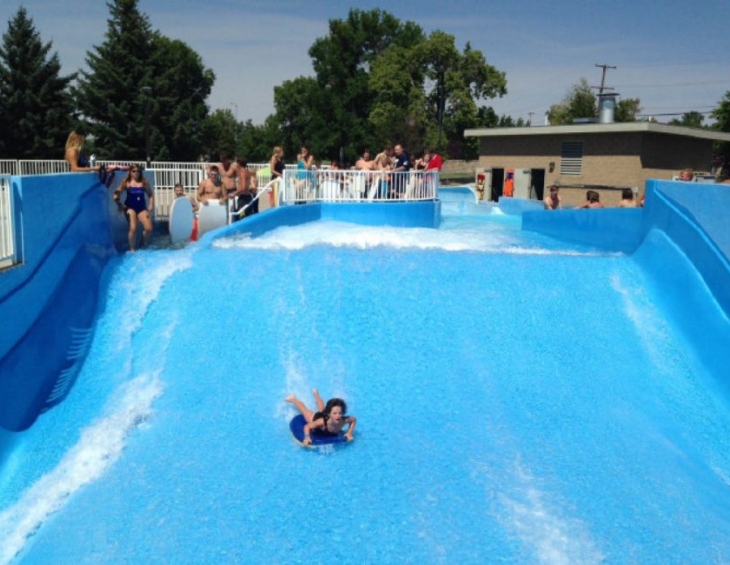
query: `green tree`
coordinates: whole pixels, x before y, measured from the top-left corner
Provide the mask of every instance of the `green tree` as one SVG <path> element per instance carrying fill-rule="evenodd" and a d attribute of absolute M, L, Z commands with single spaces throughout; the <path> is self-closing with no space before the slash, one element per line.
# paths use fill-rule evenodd
<path fill-rule="evenodd" d="M 701 113 L 694 111 L 686 112 L 679 119 L 677 118 L 670 120 L 669 124 L 672 125 L 695 128 L 703 128 L 704 117 Z"/>
<path fill-rule="evenodd" d="M 374 147 L 383 142 L 373 132 L 368 120 L 373 102 L 373 97 L 369 88 L 369 75 L 375 60 L 391 46 L 409 47 L 423 38 L 422 29 L 411 22 L 402 23 L 392 15 L 377 9 L 368 12 L 352 9 L 346 20 L 330 20 L 328 36 L 317 39 L 309 50 L 316 76 L 314 79 L 299 78 L 285 83 L 275 91 L 276 122 L 280 124 L 283 145 L 288 154 L 292 154 L 300 143 L 306 143 L 319 159 L 338 157 L 342 148 L 346 161 L 352 161 L 365 146 Z"/>
<path fill-rule="evenodd" d="M 617 104 L 614 118 L 616 122 L 632 122 L 636 121 L 636 116 L 641 112 L 641 103 L 639 98 L 628 98 L 620 100 Z"/>
<path fill-rule="evenodd" d="M 505 75 L 487 64 L 481 52 L 473 50 L 468 44 L 462 53 L 455 47 L 453 36 L 437 30 L 428 37 L 415 22 L 402 22 L 389 13 L 377 9 L 366 12 L 352 9 L 346 20 L 330 20 L 328 35 L 315 41 L 309 52 L 312 58 L 315 78 L 302 77 L 285 83 L 275 91 L 275 114 L 287 152 L 294 151 L 297 145 L 305 142 L 320 158 L 338 156 L 340 148 L 344 148 L 346 159 L 351 162 L 365 146 L 375 150 L 387 143 L 400 142 L 413 152 L 428 144 L 448 147 L 452 156 L 461 155 L 468 144 L 476 147 L 476 140 L 463 141 L 463 129 L 473 127 L 478 115 L 477 100 L 506 93 Z"/>
<path fill-rule="evenodd" d="M 586 79 L 582 77 L 578 84 L 572 86 L 568 93 L 562 101 L 551 106 L 548 112 L 548 118 L 551 125 L 572 124 L 575 119 L 588 118 L 595 118 L 598 114 L 597 100 L 590 87 Z"/>
<path fill-rule="evenodd" d="M 52 46 L 51 42 L 43 43 L 25 9 L 21 7 L 9 23 L 0 48 L 0 153 L 8 158 L 35 159 L 62 158 L 65 141 L 72 127 L 73 119 L 73 105 L 69 90 L 69 84 L 75 75 L 60 76 L 60 64 L 56 52 L 49 56 Z"/>
<path fill-rule="evenodd" d="M 274 88 L 274 103 L 276 110 L 275 118 L 270 122 L 270 126 L 277 125 L 279 139 L 274 144 L 284 146 L 286 155 L 294 156 L 302 145 L 306 145 L 318 160 L 335 158 L 338 154 L 341 136 L 331 122 L 333 110 L 336 104 L 336 98 L 328 88 L 322 88 L 320 83 L 312 77 L 300 77 L 290 81 L 285 81 L 281 86 Z"/>
<path fill-rule="evenodd" d="M 230 109 L 218 109 L 213 112 L 204 122 L 202 126 L 202 150 L 201 155 L 208 161 L 214 161 L 218 159 L 221 152 L 225 152 L 232 156 L 236 155 L 237 142 L 237 138 L 241 130 L 240 123 L 236 121 L 234 114 Z"/>
<path fill-rule="evenodd" d="M 717 108 L 714 109 L 711 115 L 715 122 L 713 128 L 722 132 L 730 132 L 730 91 L 728 91 L 720 101 Z M 716 152 L 720 155 L 724 156 L 726 163 L 730 163 L 730 143 L 723 142 L 716 145 Z"/>
<path fill-rule="evenodd" d="M 89 131 L 93 135 L 96 151 L 101 158 L 133 159 L 142 160 L 146 154 L 147 136 L 150 142 L 150 157 L 154 160 L 162 159 L 191 160 L 200 156 L 203 124 L 208 111 L 204 99 L 209 95 L 214 79 L 212 71 L 204 68 L 199 56 L 181 41 L 171 40 L 153 30 L 147 16 L 138 10 L 138 0 L 114 0 L 109 3 L 110 16 L 104 42 L 86 54 L 89 71 L 82 71 L 77 87 L 77 101 Z"/>
<path fill-rule="evenodd" d="M 246 157 L 249 162 L 269 162 L 272 154 L 273 147 L 281 143 L 280 128 L 278 123 L 273 115 L 267 118 L 263 124 L 259 125 L 254 125 L 249 119 L 243 126 L 243 130 L 239 139 L 238 150 L 238 155 Z"/>
<path fill-rule="evenodd" d="M 198 159 L 201 151 L 203 124 L 208 114 L 208 110 L 205 101 L 211 91 L 215 78 L 213 71 L 204 67 L 200 56 L 186 44 L 179 40 L 173 40 L 155 33 L 153 40 L 155 55 L 153 62 L 155 77 L 151 93 L 154 138 L 151 144 L 158 160 L 187 161 Z"/>

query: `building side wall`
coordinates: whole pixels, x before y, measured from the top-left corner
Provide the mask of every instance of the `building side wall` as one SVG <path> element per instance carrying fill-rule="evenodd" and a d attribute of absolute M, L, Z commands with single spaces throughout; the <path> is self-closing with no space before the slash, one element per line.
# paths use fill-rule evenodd
<path fill-rule="evenodd" d="M 578 135 L 574 134 L 512 137 L 486 137 L 481 139 L 480 156 L 477 166 L 486 168 L 545 169 L 546 186 L 553 182 L 560 182 L 563 202 L 567 206 L 574 206 L 584 201 L 587 187 L 597 185 L 602 204 L 615 207 L 621 199 L 621 189 L 631 187 L 641 195 L 647 179 L 669 179 L 683 168 L 690 167 L 699 170 L 707 169 L 712 152 L 712 141 L 673 135 L 641 132 L 611 133 Z M 567 141 L 583 143 L 583 158 L 582 175 L 560 175 L 562 144 Z"/>

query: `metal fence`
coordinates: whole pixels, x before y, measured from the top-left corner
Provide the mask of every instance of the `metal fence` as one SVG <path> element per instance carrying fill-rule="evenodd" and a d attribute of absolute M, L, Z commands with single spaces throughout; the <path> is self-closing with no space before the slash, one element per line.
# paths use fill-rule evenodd
<path fill-rule="evenodd" d="M 288 169 L 284 172 L 283 186 L 279 191 L 280 204 L 289 204 L 309 202 L 358 202 L 389 201 L 432 201 L 438 198 L 439 173 L 435 171 L 414 171 L 406 172 L 384 171 L 324 170 L 311 171 Z"/>
<path fill-rule="evenodd" d="M 0 177 L 0 269 L 8 267 L 16 263 L 16 250 L 12 188 L 9 175 L 4 175 Z"/>
<path fill-rule="evenodd" d="M 286 166 L 283 182 L 283 190 L 279 190 L 279 201 L 284 204 L 319 201 L 377 201 L 400 200 L 436 200 L 439 177 L 437 172 L 381 172 L 320 169 L 312 171 L 302 171 L 292 164 Z M 154 175 L 155 193 L 155 217 L 160 220 L 166 220 L 169 216 L 169 210 L 174 198 L 174 184 L 181 184 L 186 195 L 194 197 L 202 180 L 206 178 L 207 168 L 213 163 L 193 162 L 152 162 L 150 168 Z M 13 175 L 37 175 L 69 172 L 69 167 L 65 160 L 0 160 L 0 174 Z M 271 180 L 271 172 L 268 163 L 251 163 L 247 167 L 256 177 L 258 187 L 265 187 Z M 97 161 L 101 165 L 126 167 L 136 162 L 129 160 Z M 110 188 L 114 190 L 124 178 L 124 171 L 117 171 Z"/>

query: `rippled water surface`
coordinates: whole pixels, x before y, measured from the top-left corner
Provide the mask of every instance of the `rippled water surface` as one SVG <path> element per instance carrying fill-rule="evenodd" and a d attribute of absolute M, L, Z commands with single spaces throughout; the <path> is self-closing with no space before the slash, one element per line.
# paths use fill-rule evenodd
<path fill-rule="evenodd" d="M 217 241 L 213 247 L 127 254 L 109 267 L 105 301 L 89 356 L 71 396 L 15 441 L 0 475 L 0 562 L 39 563 L 315 563 L 332 560 L 347 563 L 645 563 L 730 562 L 730 419 L 718 375 L 708 374 L 661 299 L 661 289 L 630 256 L 595 251 L 520 232 L 514 218 L 452 216 L 438 230 L 375 228 L 328 222 L 279 229 L 259 238 L 235 237 Z M 306 451 L 293 444 L 286 425 L 294 413 L 282 398 L 292 392 L 311 404 L 311 389 L 344 397 L 358 421 L 355 443 L 333 451 Z"/>

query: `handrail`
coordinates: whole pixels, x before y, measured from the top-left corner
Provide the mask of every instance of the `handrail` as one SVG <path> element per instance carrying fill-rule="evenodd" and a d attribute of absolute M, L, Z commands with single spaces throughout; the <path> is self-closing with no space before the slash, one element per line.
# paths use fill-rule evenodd
<path fill-rule="evenodd" d="M 263 194 L 271 191 L 278 181 L 278 179 L 274 179 L 269 182 L 265 187 L 258 191 L 256 195 L 250 202 L 245 205 L 239 210 L 229 212 L 229 224 L 231 220 L 232 222 L 234 216 L 239 216 L 245 212 L 250 206 L 260 198 Z"/>

